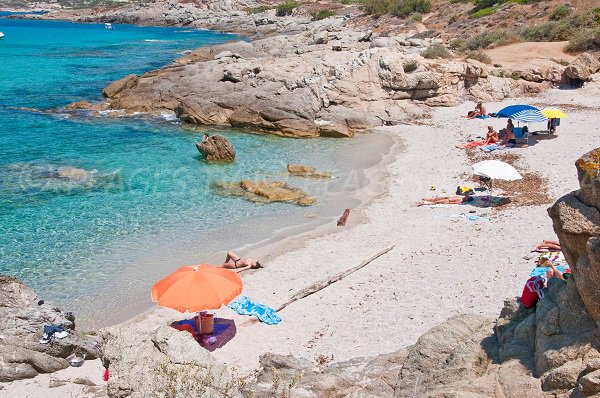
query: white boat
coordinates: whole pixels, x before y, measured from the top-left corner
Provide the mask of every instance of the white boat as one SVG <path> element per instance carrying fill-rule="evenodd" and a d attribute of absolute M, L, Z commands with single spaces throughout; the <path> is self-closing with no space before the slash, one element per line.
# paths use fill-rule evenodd
<path fill-rule="evenodd" d="M 105 24 L 105 29 L 111 30 L 114 29 L 113 25 L 110 23 L 105 23 L 104 26 Z"/>
<path fill-rule="evenodd" d="M 3 32 L 0 32 L 0 39 L 4 37 L 5 36 Z"/>

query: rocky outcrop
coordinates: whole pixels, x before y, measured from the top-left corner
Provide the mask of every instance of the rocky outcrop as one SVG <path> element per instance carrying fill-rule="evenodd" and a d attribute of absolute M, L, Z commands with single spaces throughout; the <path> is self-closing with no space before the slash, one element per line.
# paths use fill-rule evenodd
<path fill-rule="evenodd" d="M 224 137 L 220 135 L 215 135 L 209 137 L 201 142 L 197 143 L 196 146 L 198 150 L 207 161 L 221 161 L 230 162 L 235 160 L 235 150 L 232 144 Z"/>
<path fill-rule="evenodd" d="M 70 366 L 65 358 L 73 353 L 85 354 L 87 359 L 93 359 L 97 357 L 98 342 L 93 337 L 85 335 L 75 330 L 74 318 L 70 313 L 65 313 L 40 299 L 33 290 L 15 278 L 7 276 L 0 276 L 0 382 L 4 382 L 34 377 L 39 373 L 50 373 Z M 70 335 L 62 339 L 55 339 L 46 345 L 39 342 L 43 334 L 43 327 L 47 324 L 62 324 Z"/>
<path fill-rule="evenodd" d="M 600 53 L 583 53 L 568 65 L 564 71 L 563 75 L 567 83 L 579 86 L 585 82 L 590 81 L 592 75 L 600 71 Z"/>
<path fill-rule="evenodd" d="M 198 344 L 188 332 L 182 332 L 166 325 L 151 329 L 145 328 L 138 325 L 121 325 L 100 330 L 102 345 L 101 358 L 104 366 L 109 368 L 110 376 L 107 388 L 109 397 L 115 398 L 155 396 L 204 396 L 218 390 L 225 396 L 237 396 L 235 384 L 231 382 L 223 366 L 216 364 L 207 350 Z"/>
<path fill-rule="evenodd" d="M 187 123 L 233 126 L 293 137 L 351 137 L 355 132 L 366 131 L 380 125 L 407 122 L 427 115 L 429 106 L 450 106 L 458 104 L 468 95 L 484 101 L 499 100 L 511 96 L 534 94 L 547 89 L 562 71 L 560 64 L 553 64 L 552 74 L 549 70 L 522 71 L 519 79 L 510 74 L 493 73 L 490 67 L 474 60 L 452 60 L 441 62 L 422 58 L 421 51 L 437 39 L 416 39 L 403 36 L 365 39 L 365 31 L 354 31 L 342 17 L 323 20 L 303 24 L 303 34 L 286 34 L 280 30 L 278 35 L 250 42 L 235 42 L 196 50 L 167 67 L 137 77 L 131 76 L 114 83 L 105 89 L 107 107 L 128 112 L 151 112 L 174 111 L 179 118 Z"/>
<path fill-rule="evenodd" d="M 315 178 L 330 178 L 332 177 L 331 173 L 327 172 L 320 171 L 313 167 L 295 164 L 288 164 L 287 169 L 289 173 L 295 176 Z"/>
<path fill-rule="evenodd" d="M 118 80 L 113 82 L 106 87 L 103 91 L 103 96 L 111 98 L 116 98 L 125 90 L 130 89 L 136 86 L 139 80 L 138 76 L 134 74 L 130 74 Z"/>
<path fill-rule="evenodd" d="M 306 206 L 312 205 L 316 203 L 316 199 L 312 198 L 300 188 L 292 187 L 283 182 L 253 181 L 243 180 L 238 183 L 231 183 L 223 182 L 213 183 L 211 186 L 217 193 L 226 196 L 237 196 L 258 203 L 286 202 Z"/>

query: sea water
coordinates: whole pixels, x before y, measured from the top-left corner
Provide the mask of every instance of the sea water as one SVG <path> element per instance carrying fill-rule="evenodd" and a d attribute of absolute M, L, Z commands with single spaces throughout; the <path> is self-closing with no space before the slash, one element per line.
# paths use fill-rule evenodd
<path fill-rule="evenodd" d="M 166 65 L 186 50 L 239 38 L 231 35 L 203 30 L 116 25 L 114 30 L 104 29 L 104 25 L 0 18 L 0 30 L 6 34 L 0 41 L 0 273 L 16 276 L 37 290 L 40 296 L 76 313 L 90 326 L 110 322 L 110 316 L 97 319 L 93 314 L 104 313 L 112 314 L 150 304 L 149 293 L 152 283 L 182 265 L 221 261 L 226 250 L 238 248 L 245 254 L 255 244 L 298 225 L 314 225 L 356 203 L 351 193 L 365 183 L 362 169 L 371 166 L 388 147 L 389 141 L 360 137 L 350 140 L 331 139 L 297 140 L 246 132 L 187 127 L 168 118 L 132 117 L 94 117 L 64 113 L 63 106 L 78 100 L 100 100 L 103 86 L 129 73 L 140 73 Z M 211 182 L 244 180 L 280 180 L 302 188 L 319 200 L 317 205 L 307 208 L 285 203 L 260 205 L 236 198 L 218 196 L 211 188 Z M 223 134 L 232 142 L 238 155 L 232 164 L 209 164 L 201 159 L 195 146 L 205 131 Z M 286 172 L 287 163 L 302 163 L 335 173 L 335 180 L 314 180 L 290 177 Z M 375 157 L 364 156 L 366 152 L 376 153 Z"/>

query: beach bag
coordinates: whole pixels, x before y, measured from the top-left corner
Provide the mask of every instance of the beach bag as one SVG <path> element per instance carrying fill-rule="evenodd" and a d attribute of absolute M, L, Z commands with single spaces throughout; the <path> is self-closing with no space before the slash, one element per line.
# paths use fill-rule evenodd
<path fill-rule="evenodd" d="M 544 279 L 538 276 L 535 276 L 528 279 L 523 289 L 521 297 L 521 302 L 526 308 L 530 308 L 534 307 L 539 299 L 543 299 L 544 295 Z"/>
<path fill-rule="evenodd" d="M 458 186 L 456 191 L 456 195 L 471 195 L 475 193 L 472 188 L 471 188 L 467 186 Z"/>
<path fill-rule="evenodd" d="M 559 118 L 555 118 L 552 121 L 553 128 L 554 127 L 560 126 L 560 120 Z"/>

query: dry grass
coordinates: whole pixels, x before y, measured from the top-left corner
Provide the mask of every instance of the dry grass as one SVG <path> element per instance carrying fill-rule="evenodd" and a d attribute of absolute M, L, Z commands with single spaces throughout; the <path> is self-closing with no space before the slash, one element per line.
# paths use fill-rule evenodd
<path fill-rule="evenodd" d="M 511 208 L 525 206 L 534 206 L 550 204 L 555 200 L 549 195 L 547 182 L 540 174 L 531 172 L 524 171 L 519 165 L 521 156 L 515 153 L 501 152 L 490 154 L 483 152 L 477 148 L 467 149 L 467 156 L 472 164 L 485 160 L 496 159 L 508 163 L 517 169 L 524 179 L 516 181 L 510 181 L 494 180 L 494 190 L 501 190 L 503 195 L 510 199 L 510 203 L 496 207 L 497 210 L 505 210 Z M 475 177 L 472 181 L 476 181 Z"/>

